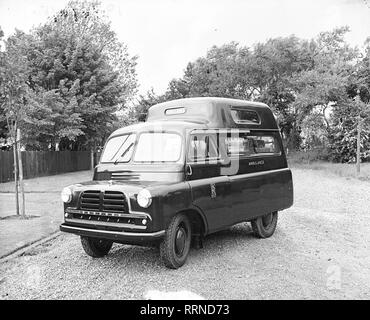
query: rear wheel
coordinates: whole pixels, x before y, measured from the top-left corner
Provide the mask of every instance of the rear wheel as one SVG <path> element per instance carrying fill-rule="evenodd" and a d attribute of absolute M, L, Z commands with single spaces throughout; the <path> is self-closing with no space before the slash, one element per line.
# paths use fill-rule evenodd
<path fill-rule="evenodd" d="M 81 236 L 81 243 L 84 250 L 88 255 L 95 258 L 102 257 L 108 254 L 113 244 L 113 242 L 109 240 L 93 238 L 89 237 Z"/>
<path fill-rule="evenodd" d="M 251 221 L 251 223 L 254 235 L 259 238 L 267 238 L 273 235 L 274 232 L 276 228 L 278 219 L 278 213 L 276 210 L 275 212 L 269 213 L 263 216 L 261 216 L 256 219 Z"/>
<path fill-rule="evenodd" d="M 165 236 L 160 245 L 160 252 L 161 258 L 164 263 L 166 267 L 176 269 L 182 266 L 185 262 L 187 258 L 188 254 L 190 250 L 191 240 L 191 225 L 188 218 L 185 214 L 178 214 L 171 220 L 170 224 L 167 229 Z"/>

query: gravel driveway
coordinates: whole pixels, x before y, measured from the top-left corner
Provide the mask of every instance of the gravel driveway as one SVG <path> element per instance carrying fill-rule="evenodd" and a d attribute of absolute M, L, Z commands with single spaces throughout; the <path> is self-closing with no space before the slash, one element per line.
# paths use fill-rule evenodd
<path fill-rule="evenodd" d="M 161 265 L 157 249 L 120 245 L 114 245 L 109 255 L 102 259 L 93 259 L 84 254 L 77 236 L 64 234 L 49 242 L 30 250 L 23 255 L 0 265 L 0 299 L 142 299 L 149 290 L 172 291 L 187 290 L 209 299 L 370 299 L 370 183 L 333 176 L 321 171 L 294 169 L 295 203 L 293 207 L 281 213 L 275 235 L 270 239 L 258 240 L 252 236 L 249 224 L 240 224 L 226 231 L 206 237 L 204 249 L 191 251 L 188 262 L 179 270 L 169 270 Z"/>

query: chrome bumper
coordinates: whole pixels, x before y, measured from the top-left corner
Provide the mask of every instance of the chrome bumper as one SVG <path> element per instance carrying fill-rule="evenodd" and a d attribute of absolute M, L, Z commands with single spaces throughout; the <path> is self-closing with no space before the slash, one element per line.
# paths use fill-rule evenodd
<path fill-rule="evenodd" d="M 61 231 L 89 237 L 106 239 L 115 241 L 119 242 L 137 244 L 151 242 L 159 240 L 164 236 L 165 230 L 158 231 L 153 233 L 117 231 L 112 231 L 86 228 L 67 225 L 64 222 L 60 227 Z"/>

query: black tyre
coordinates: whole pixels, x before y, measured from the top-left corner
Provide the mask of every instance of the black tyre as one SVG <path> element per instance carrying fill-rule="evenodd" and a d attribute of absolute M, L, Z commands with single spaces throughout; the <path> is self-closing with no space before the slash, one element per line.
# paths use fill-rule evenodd
<path fill-rule="evenodd" d="M 251 223 L 254 235 L 259 238 L 267 238 L 273 235 L 274 232 L 276 228 L 278 219 L 278 212 L 273 212 L 260 217 L 256 219 L 251 221 Z"/>
<path fill-rule="evenodd" d="M 102 257 L 108 254 L 112 246 L 113 242 L 108 240 L 102 239 L 93 238 L 82 236 L 81 237 L 81 243 L 84 250 L 89 256 L 96 258 Z"/>
<path fill-rule="evenodd" d="M 189 220 L 187 216 L 183 214 L 177 214 L 171 221 L 166 231 L 165 236 L 160 245 L 160 252 L 161 258 L 167 268 L 176 269 L 182 266 L 185 262 L 187 258 L 188 254 L 190 250 L 191 240 L 191 225 Z"/>

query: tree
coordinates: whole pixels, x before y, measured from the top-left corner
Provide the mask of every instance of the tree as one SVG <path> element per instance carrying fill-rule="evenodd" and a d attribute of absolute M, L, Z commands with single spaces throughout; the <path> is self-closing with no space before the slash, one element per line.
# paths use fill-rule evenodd
<path fill-rule="evenodd" d="M 17 168 L 19 171 L 19 183 L 22 199 L 21 215 L 25 218 L 25 203 L 23 186 L 22 159 L 19 152 L 19 148 L 20 128 L 25 115 L 27 106 L 30 100 L 31 93 L 28 86 L 29 72 L 27 61 L 25 46 L 27 39 L 24 33 L 17 30 L 15 34 L 7 39 L 5 42 L 6 51 L 1 54 L 0 69 L 0 103 L 5 115 L 8 129 L 13 142 L 14 160 L 15 183 L 16 197 L 16 207 L 17 213 L 19 216 L 18 186 L 18 179 Z"/>
<path fill-rule="evenodd" d="M 294 36 L 274 38 L 254 45 L 250 48 L 241 46 L 234 42 L 220 46 L 213 46 L 204 56 L 188 63 L 182 77 L 170 81 L 166 92 L 162 95 L 155 95 L 153 91 L 136 103 L 137 113 L 130 113 L 138 120 L 138 114 L 145 113 L 150 105 L 167 100 L 198 96 L 220 96 L 265 102 L 271 107 L 277 117 L 285 145 L 290 149 L 306 149 L 319 148 L 319 156 L 338 161 L 351 161 L 355 158 L 357 134 L 356 121 L 359 111 L 369 107 L 359 109 L 354 100 L 358 90 L 362 102 L 368 104 L 370 96 L 370 37 L 366 43 L 365 55 L 360 59 L 358 49 L 350 47 L 345 40 L 345 35 L 349 31 L 349 27 L 340 27 L 331 31 L 323 32 L 313 39 L 303 40 Z M 362 158 L 367 158 L 367 131 L 365 123 L 361 133 Z M 366 111 L 361 111 L 361 118 L 365 117 Z"/>
<path fill-rule="evenodd" d="M 214 46 L 208 51 L 205 57 L 200 57 L 194 62 L 187 65 L 183 78 L 179 79 L 173 79 L 170 83 L 166 94 L 171 97 L 175 98 L 179 98 L 195 96 L 214 96 L 231 97 L 243 99 L 250 99 L 253 93 L 252 84 L 248 76 L 248 72 L 250 65 L 251 54 L 248 48 L 240 47 L 235 41 L 220 47 Z"/>
<path fill-rule="evenodd" d="M 205 57 L 200 57 L 194 62 L 189 63 L 182 78 L 171 80 L 165 96 L 173 98 L 179 98 L 195 96 L 218 96 L 266 102 L 271 106 L 277 115 L 283 135 L 287 140 L 293 131 L 296 136 L 300 134 L 293 130 L 295 118 L 290 108 L 290 104 L 295 98 L 292 86 L 291 79 L 294 74 L 312 67 L 312 59 L 309 54 L 310 42 L 300 40 L 294 36 L 284 38 L 269 39 L 266 43 L 258 43 L 251 49 L 234 42 L 218 47 L 214 46 L 207 53 Z"/>
<path fill-rule="evenodd" d="M 8 132 L 6 122 L 6 117 L 4 108 L 2 103 L 0 103 L 0 143 L 6 139 L 7 137 Z M 2 43 L 3 41 L 2 39 L 4 35 L 0 25 L 0 63 L 3 63 L 4 56 Z M 1 82 L 0 85 L 1 87 Z"/>
<path fill-rule="evenodd" d="M 347 67 L 347 71 L 337 72 L 337 74 L 347 74 L 346 78 L 341 79 L 346 86 L 346 98 L 342 103 L 338 103 L 333 106 L 333 110 L 331 118 L 333 123 L 329 133 L 329 140 L 332 159 L 341 162 L 360 162 L 360 158 L 364 160 L 370 160 L 370 107 L 369 103 L 370 99 L 370 73 L 369 62 L 370 50 L 368 39 L 365 43 L 364 55 L 357 55 L 357 59 L 356 63 L 351 62 L 349 67 Z"/>
<path fill-rule="evenodd" d="M 158 95 L 154 92 L 153 88 L 152 88 L 145 93 L 147 94 L 141 94 L 134 104 L 130 107 L 125 110 L 126 111 L 120 118 L 120 122 L 119 120 L 116 127 L 120 127 L 130 125 L 139 121 L 145 121 L 147 114 L 149 108 L 153 105 L 159 103 L 164 102 L 171 99 L 168 94 Z"/>
<path fill-rule="evenodd" d="M 283 138 L 290 149 L 297 149 L 301 143 L 300 132 L 300 128 L 296 121 L 297 117 L 297 110 L 290 105 L 295 99 L 296 94 L 292 80 L 295 74 L 311 69 L 313 65 L 312 59 L 310 55 L 310 51 L 313 45 L 312 41 L 301 40 L 293 35 L 285 38 L 281 37 L 273 39 L 269 39 L 266 43 L 258 43 L 254 48 L 253 60 L 254 62 L 251 71 L 251 75 L 254 79 L 255 86 L 259 94 L 258 100 L 268 104 L 273 110 L 277 117 Z"/>
<path fill-rule="evenodd" d="M 353 64 L 357 56 L 356 50 L 349 47 L 344 40 L 344 35 L 349 31 L 348 27 L 342 27 L 329 32 L 324 32 L 320 34 L 313 44 L 310 51 L 313 65 L 309 70 L 304 70 L 294 76 L 293 80 L 296 97 L 292 104 L 292 108 L 297 109 L 297 119 L 299 126 L 304 118 L 314 112 L 322 116 L 315 119 L 320 122 L 324 123 L 328 134 L 330 130 L 330 121 L 328 118 L 328 111 L 333 108 L 339 107 L 345 103 L 350 99 L 348 92 L 349 80 L 351 75 L 354 71 Z"/>
<path fill-rule="evenodd" d="M 130 57 L 126 46 L 118 40 L 116 35 L 97 2 L 85 2 L 71 1 L 65 8 L 56 14 L 45 24 L 33 30 L 34 41 L 30 42 L 28 53 L 28 59 L 31 70 L 30 86 L 35 93 L 33 109 L 29 112 L 27 120 L 27 129 L 30 136 L 34 136 L 35 132 L 40 132 L 35 141 L 28 141 L 36 148 L 44 148 L 49 145 L 54 148 L 78 150 L 91 147 L 102 142 L 110 134 L 109 127 L 117 118 L 115 113 L 125 107 L 126 103 L 132 98 L 137 86 L 135 69 L 136 63 L 136 57 Z"/>

